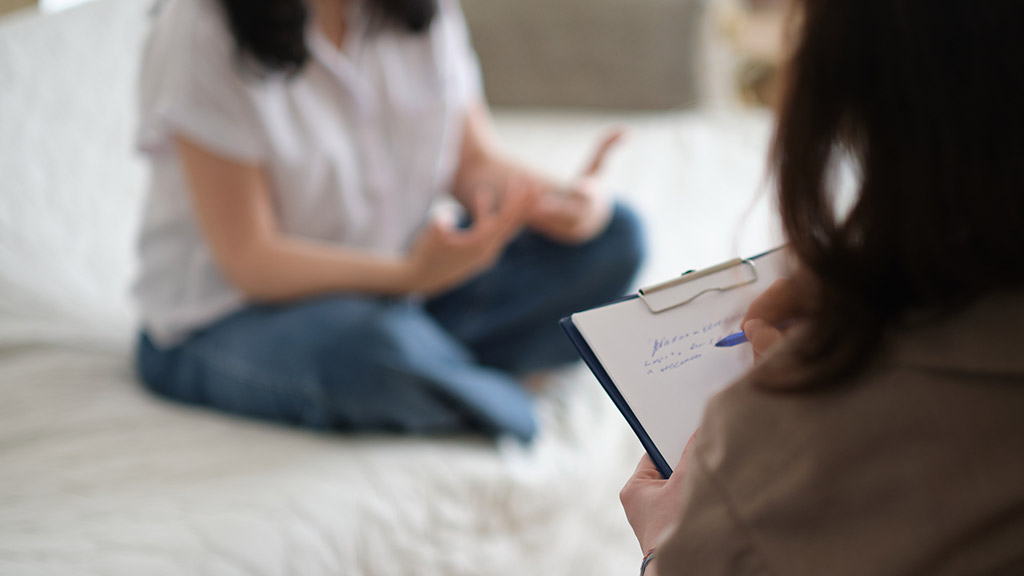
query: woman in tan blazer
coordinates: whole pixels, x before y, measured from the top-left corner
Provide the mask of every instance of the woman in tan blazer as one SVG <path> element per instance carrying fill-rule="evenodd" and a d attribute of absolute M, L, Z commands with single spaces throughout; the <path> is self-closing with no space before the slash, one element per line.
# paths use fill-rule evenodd
<path fill-rule="evenodd" d="M 1024 4 L 1018 0 L 794 0 L 791 49 L 773 153 L 779 210 L 799 272 L 774 286 L 752 306 L 743 325 L 759 363 L 750 374 L 715 398 L 671 479 L 662 480 L 646 456 L 621 493 L 623 505 L 645 553 L 646 574 L 818 576 L 1024 574 L 1024 65 Z M 837 210 L 832 186 L 833 164 L 844 157 L 858 166 L 859 191 L 851 210 Z"/>

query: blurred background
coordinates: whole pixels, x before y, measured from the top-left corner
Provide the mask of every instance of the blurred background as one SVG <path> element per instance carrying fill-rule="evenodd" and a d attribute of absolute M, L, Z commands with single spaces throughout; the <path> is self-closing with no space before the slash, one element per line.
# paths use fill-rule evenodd
<path fill-rule="evenodd" d="M 621 0 L 488 2 L 483 0 L 465 0 L 462 6 L 477 36 L 488 38 L 476 46 L 483 62 L 493 105 L 597 106 L 666 108 L 710 102 L 764 104 L 770 101 L 781 38 L 782 0 L 643 0 L 628 3 Z M 27 9 L 49 14 L 97 0 L 0 0 L 0 17 Z M 519 37 L 535 40 L 509 51 Z M 598 81 L 611 75 L 617 80 L 613 83 Z M 691 58 L 702 52 L 706 62 Z M 702 29 L 710 25 L 711 35 Z M 634 56 L 646 55 L 638 61 Z"/>
<path fill-rule="evenodd" d="M 7 574 L 609 574 L 635 574 L 641 554 L 618 505 L 618 492 L 643 450 L 593 377 L 583 367 L 548 376 L 537 392 L 542 434 L 530 447 L 465 438 L 440 441 L 407 438 L 318 436 L 172 406 L 149 397 L 135 384 L 129 361 L 136 324 L 128 287 L 134 274 L 134 240 L 147 178 L 145 166 L 133 148 L 136 73 L 151 0 L 0 0 L 0 573 Z M 559 178 L 577 174 L 601 131 L 621 123 L 630 135 L 607 165 L 605 182 L 645 218 L 650 253 L 639 280 L 642 285 L 775 246 L 780 242 L 765 179 L 772 101 L 777 89 L 782 17 L 780 0 L 462 0 L 502 142 L 512 155 Z"/>

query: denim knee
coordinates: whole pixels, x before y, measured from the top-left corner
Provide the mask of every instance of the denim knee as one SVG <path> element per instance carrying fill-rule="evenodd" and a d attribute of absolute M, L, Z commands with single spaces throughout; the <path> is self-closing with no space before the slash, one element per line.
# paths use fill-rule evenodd
<path fill-rule="evenodd" d="M 142 330 L 137 337 L 134 353 L 134 368 L 137 379 L 147 388 L 156 393 L 163 393 L 168 376 L 169 364 L 172 359 L 172 353 L 156 347 L 146 332 Z"/>
<path fill-rule="evenodd" d="M 646 247 L 643 224 L 638 214 L 631 208 L 620 202 L 615 202 L 611 219 L 604 233 L 596 239 L 602 246 L 602 265 L 614 269 L 624 276 L 631 278 L 637 273 L 646 255 Z"/>

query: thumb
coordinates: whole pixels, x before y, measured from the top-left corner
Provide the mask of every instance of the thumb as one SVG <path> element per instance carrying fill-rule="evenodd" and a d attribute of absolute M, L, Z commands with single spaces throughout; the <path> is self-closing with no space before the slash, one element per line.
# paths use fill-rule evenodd
<path fill-rule="evenodd" d="M 682 482 L 686 467 L 687 460 L 690 456 L 690 453 L 695 449 L 696 443 L 700 429 L 698 428 L 692 435 L 685 446 L 676 468 L 675 467 L 668 481 L 671 484 L 677 484 Z"/>
<path fill-rule="evenodd" d="M 433 217 L 421 236 L 429 243 L 435 245 L 453 245 L 466 240 L 470 233 L 466 230 L 458 227 L 455 221 L 444 216 Z"/>
<path fill-rule="evenodd" d="M 742 329 L 753 348 L 755 356 L 760 356 L 765 354 L 781 341 L 783 337 L 783 333 L 772 325 L 765 321 L 760 319 L 750 319 L 742 325 Z"/>
<path fill-rule="evenodd" d="M 590 177 L 596 175 L 601 169 L 608 154 L 615 145 L 622 139 L 626 132 L 625 127 L 616 127 L 605 133 L 599 141 L 599 144 L 590 162 L 583 172 L 583 177 Z"/>

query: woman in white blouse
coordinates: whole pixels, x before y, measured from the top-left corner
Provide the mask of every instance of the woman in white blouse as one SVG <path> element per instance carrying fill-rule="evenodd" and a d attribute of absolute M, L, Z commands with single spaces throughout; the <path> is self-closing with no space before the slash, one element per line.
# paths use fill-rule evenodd
<path fill-rule="evenodd" d="M 143 382 L 159 395 L 230 412 L 320 429 L 389 430 L 429 434 L 471 430 L 530 439 L 536 430 L 529 397 L 516 377 L 573 361 L 575 354 L 557 326 L 558 316 L 611 299 L 627 289 L 642 257 L 641 227 L 633 214 L 598 194 L 596 174 L 616 135 L 605 138 L 585 175 L 568 185 L 555 184 L 506 160 L 495 147 L 476 59 L 456 0 L 169 0 L 160 4 L 142 64 L 139 145 L 151 162 L 152 176 L 140 242 L 141 272 L 135 290 L 144 323 L 136 358 Z M 458 226 L 431 220 L 429 210 L 436 197 L 451 193 L 465 208 L 469 216 Z"/>

